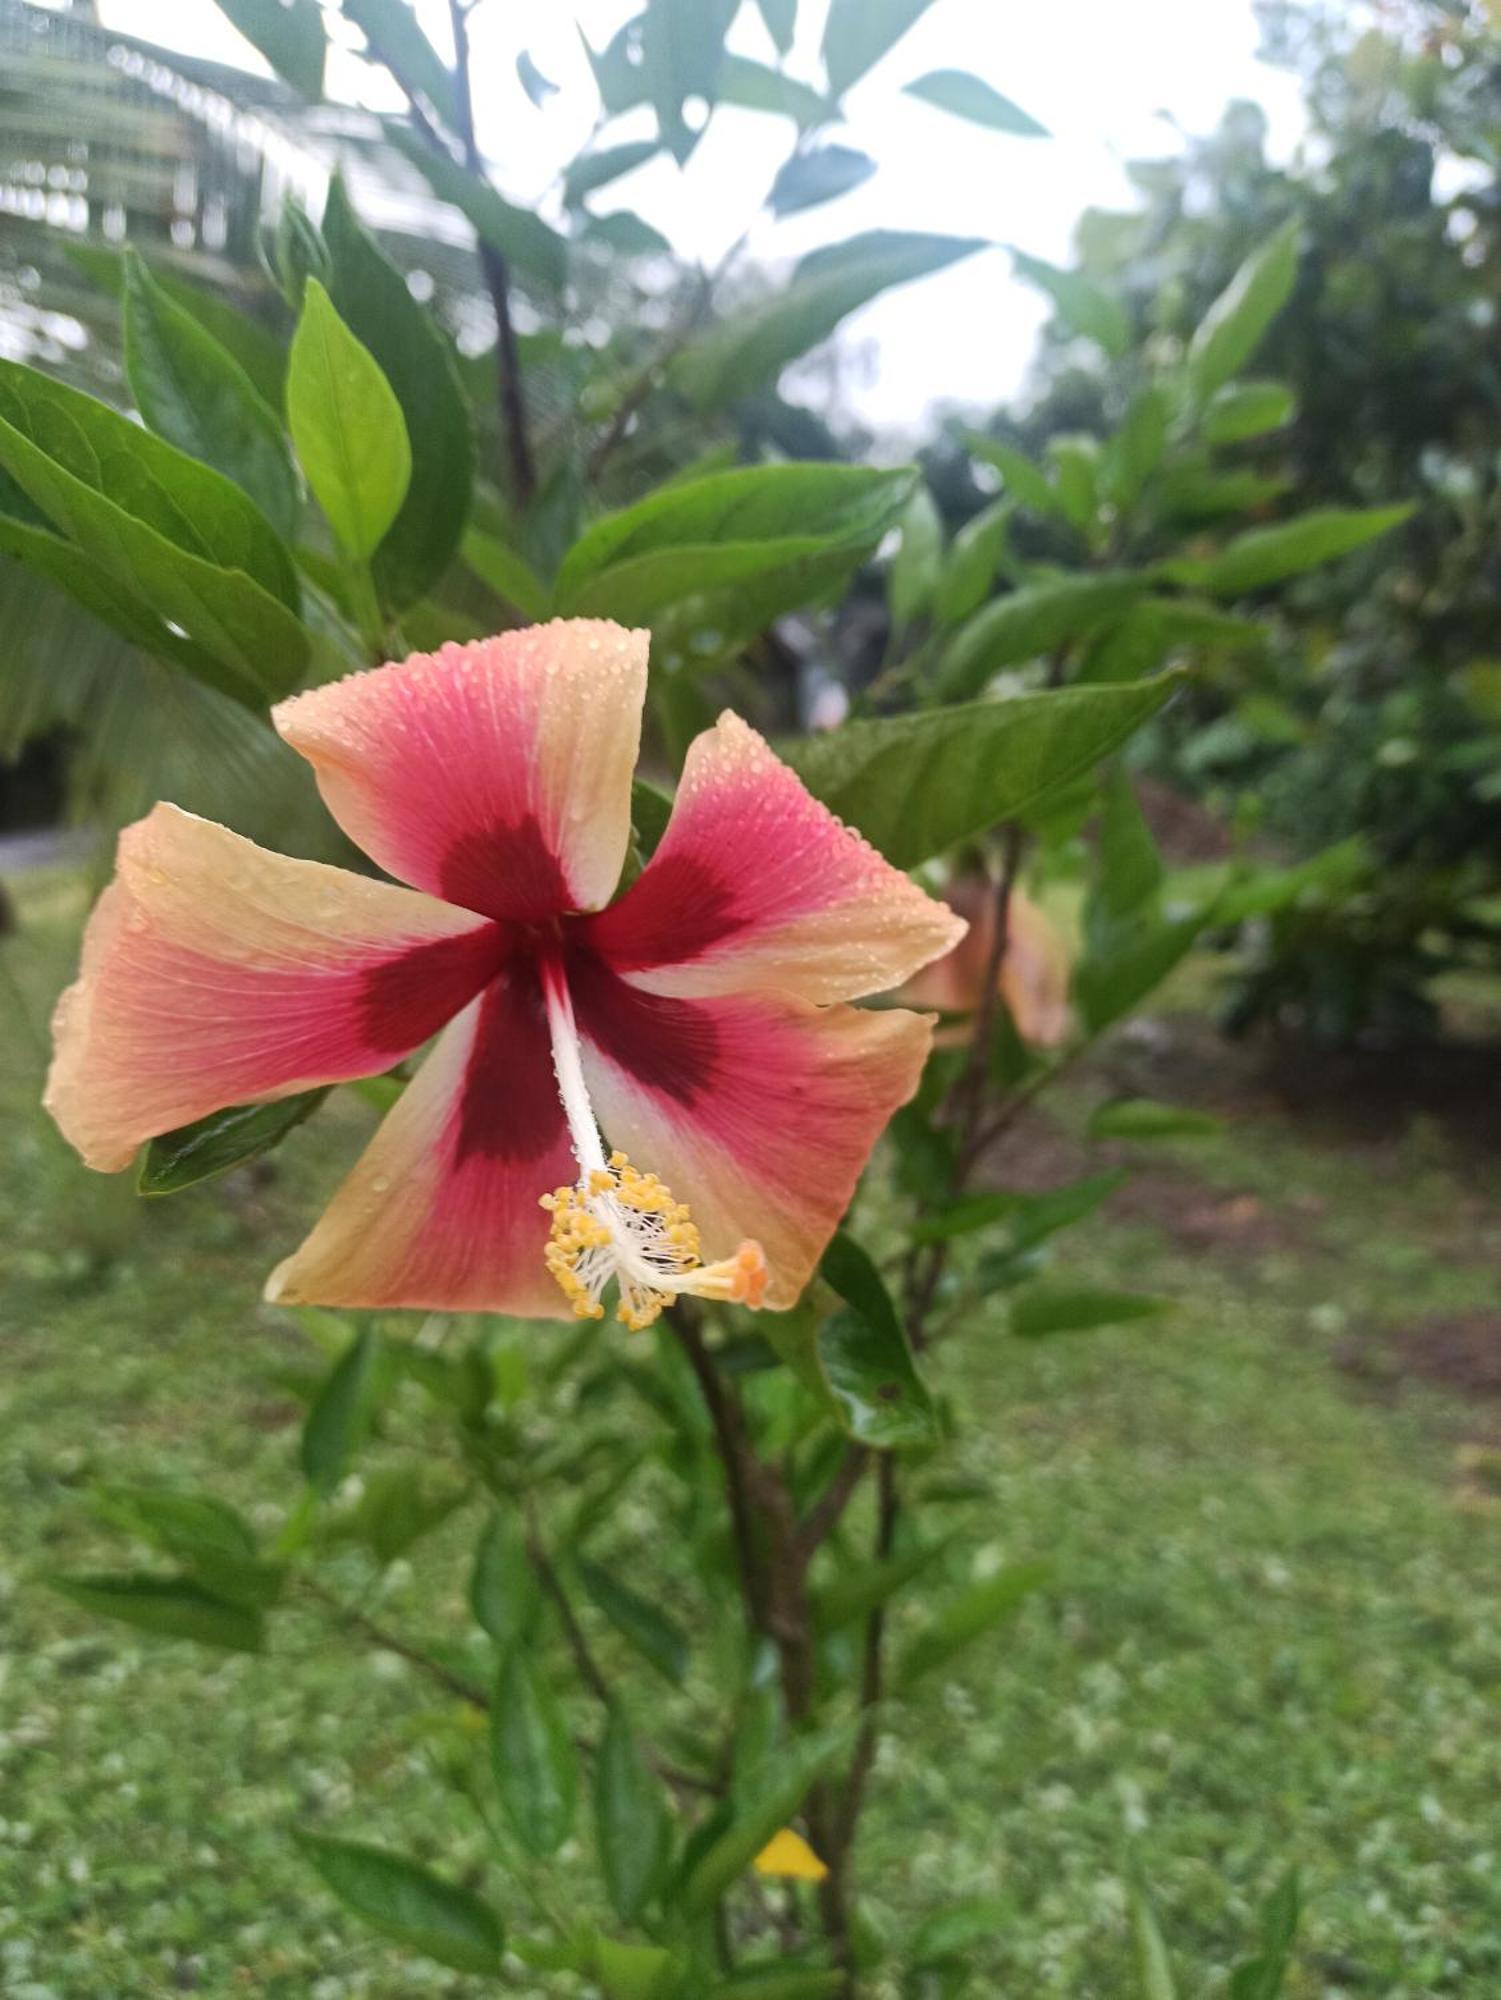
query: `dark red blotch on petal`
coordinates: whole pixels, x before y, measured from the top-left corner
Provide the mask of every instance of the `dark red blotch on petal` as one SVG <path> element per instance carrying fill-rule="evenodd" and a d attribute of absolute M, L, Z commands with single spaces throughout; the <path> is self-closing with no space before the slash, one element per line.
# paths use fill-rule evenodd
<path fill-rule="evenodd" d="M 749 919 L 737 911 L 734 886 L 701 860 L 687 855 L 668 855 L 651 862 L 631 889 L 616 903 L 583 921 L 581 929 L 591 949 L 618 970 L 639 970 L 689 961 L 726 937 L 744 928 Z"/>
<path fill-rule="evenodd" d="M 536 922 L 565 913 L 570 905 L 570 891 L 561 863 L 548 845 L 537 817 L 529 813 L 518 822 L 476 829 L 456 839 L 444 856 L 440 873 L 440 891 L 446 901 L 497 918 Z"/>
<path fill-rule="evenodd" d="M 531 958 L 518 955 L 484 995 L 461 1093 L 454 1159 L 455 1167 L 476 1156 L 493 1161 L 520 1163 L 541 1159 L 556 1147 L 564 1126 L 537 971 Z"/>
<path fill-rule="evenodd" d="M 625 982 L 589 950 L 576 949 L 568 954 L 567 979 L 581 1033 L 611 1060 L 642 1083 L 683 1104 L 691 1105 L 713 1088 L 721 1070 L 718 1028 L 706 1008 L 692 1002 L 645 993 Z"/>
<path fill-rule="evenodd" d="M 511 944 L 506 927 L 493 923 L 466 934 L 427 941 L 366 970 L 361 977 L 360 1022 L 365 1039 L 376 1053 L 403 1054 L 421 1044 L 459 1012 L 501 967 Z"/>

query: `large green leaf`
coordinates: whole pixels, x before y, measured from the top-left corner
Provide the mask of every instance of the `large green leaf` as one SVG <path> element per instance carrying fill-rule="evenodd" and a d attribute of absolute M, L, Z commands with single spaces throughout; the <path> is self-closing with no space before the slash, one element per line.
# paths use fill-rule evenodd
<path fill-rule="evenodd" d="M 1047 129 L 1015 103 L 978 76 L 958 68 L 931 71 L 903 87 L 908 94 L 968 121 L 1010 135 L 1028 137 L 1047 137 Z"/>
<path fill-rule="evenodd" d="M 992 601 L 956 634 L 946 650 L 939 671 L 939 686 L 948 697 L 958 699 L 978 692 L 999 670 L 1040 657 L 1091 633 L 1114 619 L 1148 588 L 1148 578 L 1139 572 L 1119 570 L 1077 574 L 1026 585 Z"/>
<path fill-rule="evenodd" d="M 322 11 L 317 0 L 216 0 L 219 8 L 246 39 L 263 55 L 277 73 L 309 102 L 316 103 L 322 98 L 324 64 L 326 47 Z"/>
<path fill-rule="evenodd" d="M 861 78 L 902 38 L 926 11 L 932 0 L 832 0 L 825 26 L 822 53 L 831 90 L 837 98 Z"/>
<path fill-rule="evenodd" d="M 1064 269 L 1015 248 L 1011 252 L 1017 274 L 1049 295 L 1060 317 L 1075 332 L 1095 341 L 1109 357 L 1119 359 L 1131 346 L 1131 326 L 1128 312 L 1119 300 L 1077 272 Z"/>
<path fill-rule="evenodd" d="M 787 365 L 830 336 L 845 317 L 887 289 L 932 274 L 987 246 L 984 239 L 873 230 L 802 258 L 789 283 L 764 304 L 730 316 L 679 354 L 670 371 L 671 381 L 700 409 L 759 391 Z"/>
<path fill-rule="evenodd" d="M 718 84 L 719 101 L 755 111 L 790 117 L 802 128 L 814 127 L 833 116 L 832 106 L 815 89 L 780 70 L 750 58 L 727 51 L 720 68 Z"/>
<path fill-rule="evenodd" d="M 700 1911 L 718 1900 L 770 1840 L 795 1814 L 814 1784 L 845 1754 L 854 1738 L 855 1724 L 845 1723 L 796 1740 L 769 1757 L 751 1785 L 735 1798 L 730 1824 L 695 1860 L 681 1895 L 688 1912 Z"/>
<path fill-rule="evenodd" d="M 390 69 L 410 95 L 426 98 L 428 105 L 452 131 L 459 131 L 458 103 L 453 74 L 440 58 L 419 23 L 415 10 L 404 0 L 341 0 L 342 11 L 363 30 L 372 53 Z"/>
<path fill-rule="evenodd" d="M 138 1174 L 137 1189 L 144 1196 L 158 1196 L 178 1192 L 219 1175 L 266 1153 L 317 1110 L 328 1094 L 327 1086 L 266 1103 L 233 1106 L 151 1140 Z"/>
<path fill-rule="evenodd" d="M 535 1627 L 542 1603 L 540 1583 L 528 1552 L 525 1534 L 518 1518 L 506 1508 L 497 1508 L 484 1528 L 476 1548 L 470 1584 L 470 1603 L 477 1620 L 503 1650 L 528 1640 Z"/>
<path fill-rule="evenodd" d="M 1215 394 L 1204 414 L 1203 433 L 1211 443 L 1227 444 L 1258 436 L 1287 424 L 1295 413 L 1296 404 L 1292 389 L 1277 380 L 1225 385 Z"/>
<path fill-rule="evenodd" d="M 601 1871 L 611 1903 L 624 1923 L 633 1922 L 661 1884 L 671 1852 L 671 1824 L 661 1780 L 647 1764 L 622 1711 L 612 1707 L 595 1763 L 593 1793 L 596 1835 Z"/>
<path fill-rule="evenodd" d="M 33 503 L 127 594 L 173 628 L 201 676 L 253 707 L 286 692 L 299 678 L 310 652 L 307 634 L 296 616 L 297 584 L 290 558 L 259 511 L 231 481 L 93 399 L 14 363 L 0 362 L 0 463 Z"/>
<path fill-rule="evenodd" d="M 1266 628 L 1197 599 L 1156 597 L 1142 598 L 1114 618 L 1089 641 L 1075 682 L 1106 683 L 1140 679 L 1155 672 L 1178 651 L 1211 652 L 1243 649 L 1257 645 L 1266 637 Z"/>
<path fill-rule="evenodd" d="M 365 1844 L 299 1832 L 296 1840 L 334 1894 L 365 1923 L 392 1940 L 456 1971 L 499 1977 L 504 1933 L 492 1908 L 471 1892 L 442 1879 L 411 1858 Z"/>
<path fill-rule="evenodd" d="M 780 746 L 811 790 L 899 867 L 910 868 L 997 823 L 1018 817 L 1050 792 L 1091 770 L 1161 706 L 1177 685 L 1170 675 L 1154 681 L 1043 692 L 1005 701 L 973 703 L 896 717 L 853 721 L 834 731 Z"/>
<path fill-rule="evenodd" d="M 861 1442 L 885 1450 L 931 1443 L 938 1434 L 932 1400 L 920 1375 L 899 1316 L 876 1266 L 860 1245 L 843 1232 L 837 1232 L 824 1253 L 820 1267 L 822 1275 L 846 1303 L 846 1310 L 836 1312 L 818 1329 L 817 1352 L 823 1373 L 850 1434 Z"/>
<path fill-rule="evenodd" d="M 505 1656 L 492 1713 L 491 1754 L 498 1797 L 517 1836 L 528 1852 L 542 1859 L 556 1852 L 571 1831 L 575 1814 L 578 1778 L 576 1754 L 556 1695 L 520 1646 L 513 1646 Z"/>
<path fill-rule="evenodd" d="M 1163 567 L 1175 581 L 1190 583 L 1223 598 L 1243 595 L 1330 562 L 1391 531 L 1412 516 L 1411 503 L 1386 507 L 1349 510 L 1319 509 L 1271 527 L 1252 530 L 1234 539 L 1215 556 L 1203 561 L 1176 561 Z"/>
<path fill-rule="evenodd" d="M 437 195 L 459 209 L 467 217 L 483 241 L 506 258 L 515 269 L 553 293 L 561 289 L 567 276 L 567 241 L 535 212 L 508 202 L 484 178 L 459 164 L 452 156 L 428 145 L 403 121 L 390 116 L 382 121 L 386 137 L 417 167 Z"/>
<path fill-rule="evenodd" d="M 452 347 L 434 318 L 414 300 L 403 277 L 356 217 L 341 179 L 332 182 L 321 227 L 333 263 L 329 291 L 340 316 L 376 359 L 402 407 L 411 449 L 411 476 L 406 498 L 373 563 L 381 599 L 400 610 L 425 595 L 441 577 L 459 548 L 469 513 L 476 459 L 473 419 L 459 377 Z"/>
<path fill-rule="evenodd" d="M 673 1685 L 681 1685 L 687 1674 L 689 1659 L 689 1640 L 679 1623 L 666 1612 L 626 1584 L 609 1569 L 581 1557 L 577 1561 L 578 1574 L 591 1600 L 622 1636 Z"/>
<path fill-rule="evenodd" d="M 908 1644 L 898 1661 L 895 1683 L 900 1692 L 907 1693 L 918 1680 L 947 1663 L 977 1638 L 1016 1615 L 1031 1595 L 1050 1579 L 1051 1571 L 1046 1563 L 1016 1564 L 974 1584 L 939 1609 Z"/>
<path fill-rule="evenodd" d="M 1211 305 L 1191 340 L 1186 363 L 1190 386 L 1199 401 L 1206 400 L 1241 370 L 1290 296 L 1296 278 L 1300 227 L 1296 219 L 1289 221 L 1243 263 L 1227 287 Z"/>
<path fill-rule="evenodd" d="M 292 346 L 286 386 L 288 422 L 302 467 L 342 549 L 353 558 L 368 561 L 392 524 L 406 496 L 411 474 L 411 454 L 402 407 L 375 359 L 340 318 L 325 288 L 312 276 L 306 283 L 303 311 Z"/>
<path fill-rule="evenodd" d="M 382 1339 L 376 1330 L 367 1326 L 355 1337 L 329 1373 L 306 1417 L 301 1440 L 301 1462 L 303 1473 L 316 1491 L 326 1496 L 339 1484 L 372 1425 L 385 1371 Z"/>
<path fill-rule="evenodd" d="M 190 313 L 171 298 L 133 252 L 125 260 L 124 333 L 127 374 L 138 408 L 152 430 L 185 452 L 222 472 L 247 493 L 284 540 L 294 539 L 300 511 L 298 484 L 285 437 L 276 417 L 237 360 Z"/>
<path fill-rule="evenodd" d="M 260 1652 L 265 1644 L 264 1618 L 259 1608 L 224 1598 L 190 1578 L 132 1574 L 128 1575 L 62 1576 L 46 1578 L 47 1585 L 85 1610 L 161 1637 L 181 1638 L 229 1651 Z"/>

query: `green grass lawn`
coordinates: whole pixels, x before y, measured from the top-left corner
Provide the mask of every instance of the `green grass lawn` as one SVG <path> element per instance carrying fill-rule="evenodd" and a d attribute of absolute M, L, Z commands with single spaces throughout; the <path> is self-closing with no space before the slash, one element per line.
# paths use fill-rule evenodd
<path fill-rule="evenodd" d="M 1486 1439 L 1501 1440 L 1501 1407 L 1394 1373 L 1390 1354 L 1421 1355 L 1424 1326 L 1492 1306 L 1500 1230 L 1495 1159 L 1459 1151 L 1431 1121 L 1379 1145 L 1305 1132 L 1255 1098 L 1222 1137 L 1146 1150 L 1145 1190 L 1064 1243 L 1067 1276 L 1173 1294 L 1176 1313 L 1136 1327 L 1024 1345 L 983 1314 L 939 1360 L 940 1385 L 967 1417 L 950 1465 L 989 1496 L 963 1514 L 959 1570 L 1046 1555 L 1056 1583 L 897 1723 L 883 1759 L 865 1869 L 878 1928 L 896 1939 L 941 1902 L 983 1896 L 997 1905 L 977 1994 L 1103 2000 L 1136 1993 L 1122 1878 L 1128 1842 L 1148 1875 L 1187 2000 L 1224 1993 L 1226 1967 L 1249 1946 L 1254 1907 L 1289 1862 L 1300 1866 L 1309 1903 L 1292 1995 L 1501 1994 L 1501 1513 L 1488 1491 Z M 311 1617 L 289 1619 L 266 1656 L 221 1658 L 89 1620 L 37 1584 L 38 1571 L 122 1562 L 85 1497 L 96 1479 L 166 1482 L 222 1494 L 273 1531 L 295 1494 L 299 1406 L 287 1380 L 318 1357 L 296 1324 L 256 1303 L 261 1276 L 306 1225 L 369 1116 L 350 1102 L 291 1138 L 276 1169 L 150 1207 L 81 1171 L 34 1113 L 39 1049 L 20 1027 L 0 1042 L 0 1509 L 0 1992 L 10 2000 L 140 2000 L 189 1992 L 277 2000 L 382 2000 L 480 1989 L 367 1938 L 330 1903 L 288 1841 L 294 1822 L 383 1838 L 461 1870 L 484 1863 L 475 1830 L 456 1821 L 425 1747 L 435 1696 L 399 1660 L 331 1644 Z M 459 1635 L 470 1517 L 448 1524 L 380 1586 L 379 1616 L 408 1630 Z M 66 877 L 24 884 L 22 936 L 0 947 L 38 1027 L 63 973 L 78 892 Z M 1075 1090 L 1036 1145 L 1067 1145 L 1084 1097 Z M 524 1928 L 515 1889 L 493 1868 L 486 1886 Z"/>

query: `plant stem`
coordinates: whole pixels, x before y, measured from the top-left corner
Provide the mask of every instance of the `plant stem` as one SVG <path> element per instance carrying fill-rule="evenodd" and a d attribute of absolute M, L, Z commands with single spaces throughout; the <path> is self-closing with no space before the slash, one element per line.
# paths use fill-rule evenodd
<path fill-rule="evenodd" d="M 304 1576 L 299 1580 L 302 1591 L 317 1602 L 342 1626 L 378 1648 L 392 1653 L 406 1661 L 458 1699 L 485 1711 L 490 1707 L 489 1698 L 483 1690 L 363 1612 L 345 1603 L 315 1579 Z"/>

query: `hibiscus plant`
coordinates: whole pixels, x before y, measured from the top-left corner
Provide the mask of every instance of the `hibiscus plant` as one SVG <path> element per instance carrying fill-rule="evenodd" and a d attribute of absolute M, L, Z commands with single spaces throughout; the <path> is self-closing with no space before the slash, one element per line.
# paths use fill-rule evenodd
<path fill-rule="evenodd" d="M 945 1348 L 968 1334 L 1032 1338 L 1149 1316 L 1163 1301 L 1051 1279 L 1053 1240 L 1109 1197 L 1114 1170 L 1039 1192 L 1006 1187 L 992 1149 L 1056 1075 L 1151 992 L 1209 924 L 1285 892 L 1260 874 L 1187 881 L 1166 874 L 1118 754 L 1206 661 L 1259 637 L 1232 602 L 1377 534 L 1391 514 L 1305 517 L 1224 538 L 1238 510 L 1281 494 L 1232 455 L 1286 419 L 1277 385 L 1236 383 L 1295 280 L 1298 245 L 1286 232 L 1256 252 L 1186 346 L 1126 356 L 1108 298 L 1047 265 L 1026 267 L 1117 369 L 1109 432 L 1035 463 L 987 432 L 957 440 L 992 496 L 953 531 L 916 471 L 786 459 L 765 430 L 767 385 L 866 297 L 977 247 L 880 233 L 807 258 L 790 285 L 723 319 L 702 298 L 565 426 L 541 430 L 512 313 L 520 284 L 563 342 L 597 235 L 582 196 L 625 167 L 601 142 L 575 168 L 564 229 L 498 195 L 474 139 L 464 7 L 445 60 L 397 4 L 348 6 L 409 102 L 386 132 L 475 227 L 498 337 L 481 381 L 333 181 L 320 223 L 290 212 L 269 253 L 291 309 L 280 405 L 268 402 L 193 303 L 132 255 L 122 271 L 130 416 L 21 363 L 0 362 L 0 547 L 164 669 L 256 717 L 290 781 L 310 769 L 326 812 L 313 859 L 289 857 L 167 800 L 126 831 L 57 1016 L 48 1108 L 88 1164 L 174 1195 L 321 1129 L 333 1091 L 356 1095 L 372 1129 L 304 1241 L 274 1246 L 264 1297 L 323 1357 L 301 1430 L 300 1481 L 269 1535 L 208 1494 L 113 1488 L 112 1516 L 157 1554 L 148 1568 L 54 1579 L 82 1607 L 164 1636 L 259 1652 L 294 1618 L 409 1665 L 453 1852 L 370 1845 L 355 1818 L 288 1829 L 347 1910 L 404 1947 L 500 1988 L 643 1999 L 961 1993 L 994 1917 L 989 1905 L 940 1907 L 908 1935 L 859 1906 L 855 1859 L 866 1803 L 906 1812 L 880 1785 L 881 1743 L 963 1649 L 1050 1585 L 1036 1550 L 976 1573 L 952 1525 L 965 1494 L 943 1465 L 962 1414 L 945 1388 Z M 661 146 L 686 161 L 692 99 L 754 104 L 798 128 L 772 206 L 791 210 L 852 183 L 849 151 L 818 135 L 924 6 L 833 0 L 817 89 L 723 47 L 734 8 L 654 0 L 595 61 L 604 119 L 651 106 Z M 463 1523 L 471 1546 L 467 1611 L 446 1630 L 406 1630 L 382 1606 L 386 1577 Z M 309 96 L 323 70 L 319 8 L 238 2 L 228 10 Z M 1037 128 L 988 85 L 935 72 L 915 94 L 1013 135 Z M 888 644 L 878 672 L 851 671 L 836 607 L 884 591 Z M 1181 1113 L 1133 1100 L 1096 1109 L 1089 1137 L 1127 1143 L 1183 1128 Z M 802 732 L 797 648 L 854 707 L 835 727 Z M 1297 1909 L 1291 1888 L 1269 1906 L 1254 1993 L 1277 1992 Z M 1148 1902 L 1137 1895 L 1137 1945 L 1151 1992 L 1172 1988 Z M 1061 876 L 1084 885 L 1080 948 L 1047 906 Z M 684 421 L 731 442 L 723 464 L 673 454 Z M 797 8 L 758 2 L 784 53 Z"/>

